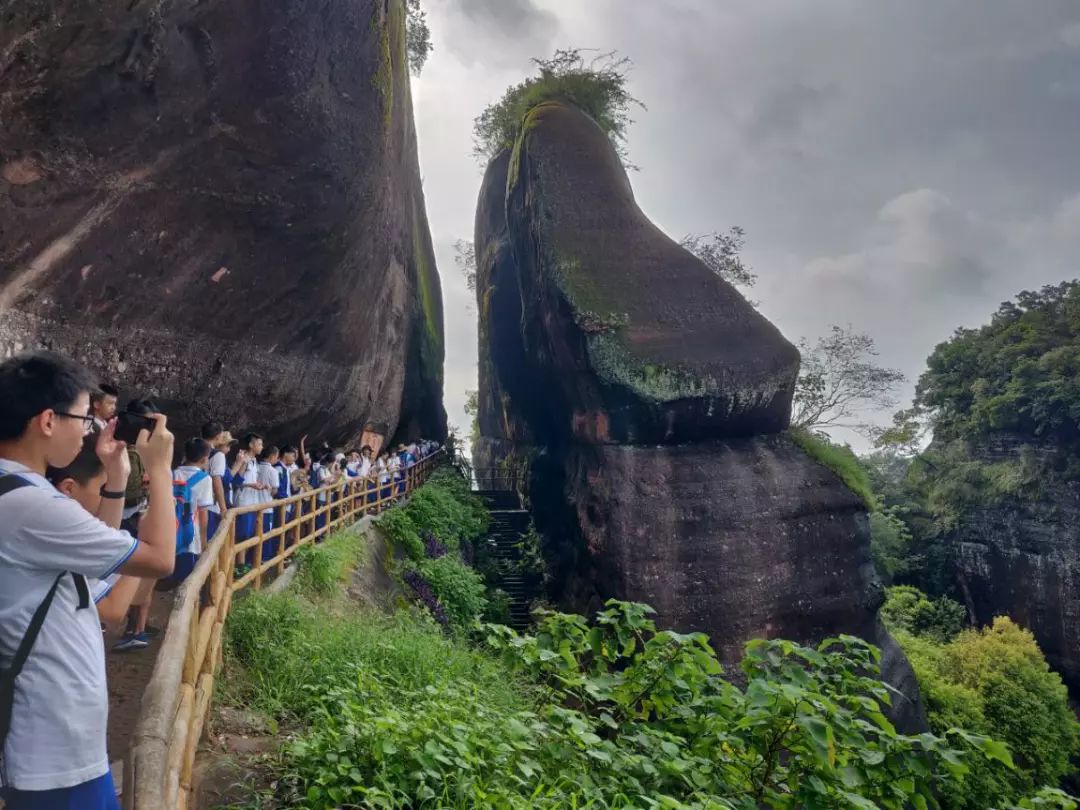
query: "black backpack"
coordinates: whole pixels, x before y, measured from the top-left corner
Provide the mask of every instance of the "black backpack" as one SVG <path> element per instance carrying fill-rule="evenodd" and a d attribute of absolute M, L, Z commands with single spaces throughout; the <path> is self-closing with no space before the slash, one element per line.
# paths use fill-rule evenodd
<path fill-rule="evenodd" d="M 57 576 L 45 597 L 34 612 L 27 630 L 19 644 L 9 667 L 0 669 L 0 785 L 6 785 L 8 781 L 4 764 L 3 751 L 11 724 L 16 680 L 20 674 L 32 650 L 61 581 L 70 572 L 61 572 Z M 0 497 L 15 490 L 31 484 L 24 479 L 13 474 L 2 474 L 0 478 Z M 78 610 L 90 607 L 89 590 L 85 578 L 81 575 L 71 573 L 79 598 Z"/>

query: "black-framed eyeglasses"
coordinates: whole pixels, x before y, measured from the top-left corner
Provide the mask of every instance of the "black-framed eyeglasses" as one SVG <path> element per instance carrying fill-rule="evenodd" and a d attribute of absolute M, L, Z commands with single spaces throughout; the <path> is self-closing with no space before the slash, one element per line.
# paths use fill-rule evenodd
<path fill-rule="evenodd" d="M 89 414 L 87 415 L 80 415 L 56 411 L 53 411 L 55 415 L 72 419 L 81 420 L 83 423 L 85 433 L 90 432 L 94 426 L 94 416 Z"/>

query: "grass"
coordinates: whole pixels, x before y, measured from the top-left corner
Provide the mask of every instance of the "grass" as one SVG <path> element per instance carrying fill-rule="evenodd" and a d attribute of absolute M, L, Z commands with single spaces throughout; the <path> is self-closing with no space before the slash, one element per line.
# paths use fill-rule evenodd
<path fill-rule="evenodd" d="M 878 507 L 872 488 L 868 473 L 850 448 L 834 444 L 803 429 L 790 429 L 789 436 L 802 451 L 819 463 L 827 467 L 837 475 L 849 489 L 859 497 L 870 511 L 875 511 Z"/>
<path fill-rule="evenodd" d="M 366 546 L 362 535 L 352 531 L 343 531 L 334 534 L 321 544 L 302 548 L 296 553 L 297 566 L 296 585 L 300 592 L 310 597 L 329 597 L 338 592 L 351 573 L 364 559 Z"/>

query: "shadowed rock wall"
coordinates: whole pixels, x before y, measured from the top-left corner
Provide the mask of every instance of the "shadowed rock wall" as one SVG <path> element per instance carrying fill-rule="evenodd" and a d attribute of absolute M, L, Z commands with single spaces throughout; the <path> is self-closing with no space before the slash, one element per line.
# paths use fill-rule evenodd
<path fill-rule="evenodd" d="M 1007 496 L 968 515 L 956 536 L 960 580 L 976 620 L 986 625 L 999 615 L 1006 615 L 1033 632 L 1050 665 L 1060 673 L 1074 694 L 1080 694 L 1080 483 L 1046 477 L 1040 483 L 1042 497 L 1036 501 Z M 1015 434 L 996 434 L 983 440 L 972 456 L 985 463 L 1017 461 L 1025 451 L 1034 454 L 1041 464 L 1051 461 L 1058 448 Z"/>
<path fill-rule="evenodd" d="M 0 351 L 43 345 L 77 356 L 128 394 L 153 394 L 167 407 L 180 430 L 190 430 L 211 416 L 283 436 L 310 431 L 314 437 L 341 440 L 357 435 L 369 419 L 381 431 L 443 436 L 441 294 L 425 215 L 404 46 L 404 13 L 401 0 L 180 0 L 59 0 L 19 4 L 3 14 L 0 33 Z"/>
<path fill-rule="evenodd" d="M 481 321 L 480 464 L 521 457 L 532 458 L 531 504 L 535 521 L 548 539 L 558 598 L 569 607 L 590 612 L 608 597 L 649 602 L 667 627 L 707 632 L 724 661 L 737 661 L 745 641 L 754 637 L 783 637 L 810 642 L 838 633 L 853 633 L 883 646 L 888 678 L 910 697 L 897 708 L 897 720 L 908 729 L 920 724 L 918 693 L 909 666 L 876 617 L 882 593 L 870 559 L 866 509 L 832 472 L 811 460 L 785 435 L 800 358 L 794 347 L 733 288 L 656 228 L 638 208 L 616 151 L 594 121 L 573 107 L 548 102 L 530 112 L 514 150 L 498 156 L 488 168 L 478 205 L 476 243 Z"/>

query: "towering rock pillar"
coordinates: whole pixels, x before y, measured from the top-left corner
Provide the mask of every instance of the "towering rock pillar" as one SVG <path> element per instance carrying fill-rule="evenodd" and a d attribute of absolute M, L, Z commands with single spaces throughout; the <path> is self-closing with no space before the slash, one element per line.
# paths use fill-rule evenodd
<path fill-rule="evenodd" d="M 918 701 L 910 669 L 876 618 L 882 594 L 870 560 L 866 509 L 832 472 L 808 458 L 786 434 L 800 358 L 796 349 L 729 285 L 653 225 L 638 207 L 613 144 L 587 115 L 565 104 L 546 102 L 529 113 L 514 149 L 497 157 L 487 169 L 477 217 L 478 294 L 481 316 L 480 464 L 507 457 L 532 458 L 531 500 L 537 521 L 553 544 L 561 600 L 586 611 L 608 596 L 648 602 L 667 626 L 707 632 L 724 660 L 738 660 L 744 641 L 754 637 L 785 637 L 807 642 L 845 632 L 874 641 L 885 649 L 887 676 Z M 897 715 L 904 725 L 916 721 L 917 705 L 908 702 Z"/>
<path fill-rule="evenodd" d="M 381 434 L 404 432 L 440 437 L 446 432 L 442 396 L 443 333 L 440 289 L 424 208 L 410 95 L 403 0 L 255 0 L 251 2 L 132 0 L 54 0 L 5 4 L 0 34 L 0 355 L 42 345 L 76 356 L 131 395 L 152 395 L 165 406 L 178 430 L 188 433 L 210 417 L 284 437 L 305 433 L 339 442 L 359 435 L 368 422 Z"/>

